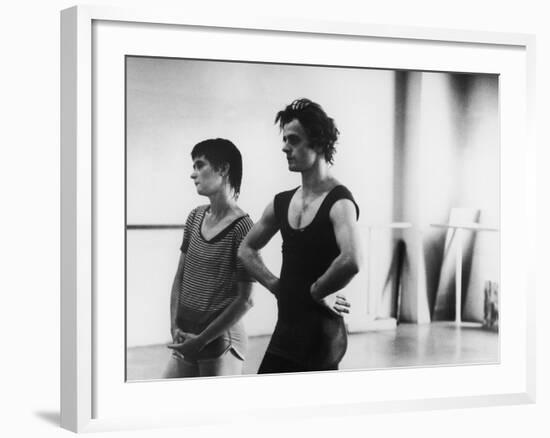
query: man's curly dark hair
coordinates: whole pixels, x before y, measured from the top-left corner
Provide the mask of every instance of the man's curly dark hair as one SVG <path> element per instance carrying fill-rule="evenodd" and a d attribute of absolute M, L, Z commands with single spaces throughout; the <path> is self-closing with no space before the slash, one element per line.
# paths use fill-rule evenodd
<path fill-rule="evenodd" d="M 335 144 L 338 138 L 339 132 L 333 119 L 328 116 L 320 105 L 306 98 L 302 98 L 294 101 L 283 110 L 278 112 L 275 119 L 275 123 L 279 123 L 281 131 L 285 125 L 295 119 L 299 121 L 306 133 L 310 142 L 312 148 L 320 148 L 324 155 L 325 159 L 329 164 L 333 164 L 334 156 L 336 151 Z"/>

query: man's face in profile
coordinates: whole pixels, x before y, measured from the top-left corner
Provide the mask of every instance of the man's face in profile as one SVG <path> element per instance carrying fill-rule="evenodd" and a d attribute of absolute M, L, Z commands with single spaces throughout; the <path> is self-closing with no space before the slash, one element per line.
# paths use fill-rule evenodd
<path fill-rule="evenodd" d="M 319 157 L 319 153 L 312 148 L 308 137 L 302 125 L 297 119 L 294 119 L 283 126 L 283 146 L 282 150 L 286 156 L 289 170 L 295 172 L 299 172 L 307 170 L 313 166 L 313 165 Z"/>

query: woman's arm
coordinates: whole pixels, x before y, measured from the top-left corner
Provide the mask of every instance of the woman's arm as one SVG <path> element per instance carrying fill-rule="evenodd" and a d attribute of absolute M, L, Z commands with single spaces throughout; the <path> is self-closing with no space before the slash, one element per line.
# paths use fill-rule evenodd
<path fill-rule="evenodd" d="M 176 273 L 173 282 L 171 291 L 170 302 L 170 328 L 173 341 L 177 342 L 176 324 L 178 307 L 178 298 L 181 286 L 183 275 L 185 260 L 185 253 L 181 252 L 181 253 Z"/>
<path fill-rule="evenodd" d="M 238 282 L 238 296 L 218 317 L 211 322 L 205 330 L 198 335 L 202 343 L 206 345 L 215 339 L 220 336 L 241 319 L 247 311 L 253 307 L 252 286 L 252 282 Z"/>
<path fill-rule="evenodd" d="M 249 309 L 253 306 L 252 293 L 252 282 L 238 282 L 238 295 L 234 301 L 229 305 L 199 334 L 195 334 L 180 332 L 184 338 L 183 342 L 175 342 L 167 346 L 176 350 L 183 354 L 190 354 L 198 352 L 207 345 L 227 331 L 232 326 L 238 322 Z"/>

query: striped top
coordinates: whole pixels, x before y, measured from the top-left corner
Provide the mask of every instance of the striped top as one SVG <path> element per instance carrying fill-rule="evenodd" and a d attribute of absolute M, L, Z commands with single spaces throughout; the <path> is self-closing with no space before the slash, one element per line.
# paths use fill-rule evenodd
<path fill-rule="evenodd" d="M 247 215 L 238 218 L 210 240 L 206 240 L 201 233 L 202 224 L 209 206 L 205 205 L 195 208 L 188 217 L 184 229 L 183 241 L 180 249 L 185 255 L 183 275 L 178 301 L 178 324 L 182 329 L 197 332 L 202 330 L 238 296 L 238 282 L 250 282 L 254 281 L 237 257 L 237 252 L 241 242 L 253 225 L 251 218 Z"/>

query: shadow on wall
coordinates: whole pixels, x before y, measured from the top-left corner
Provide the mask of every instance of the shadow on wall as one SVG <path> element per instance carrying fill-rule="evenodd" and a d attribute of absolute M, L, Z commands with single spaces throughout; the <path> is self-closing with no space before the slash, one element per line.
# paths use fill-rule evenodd
<path fill-rule="evenodd" d="M 438 287 L 440 281 L 441 269 L 443 262 L 445 247 L 446 232 L 443 230 L 436 230 L 433 235 L 427 238 L 424 242 L 423 248 L 426 265 L 426 279 L 428 303 L 430 314 L 430 319 L 433 321 Z"/>
<path fill-rule="evenodd" d="M 455 285 L 456 276 L 455 265 L 455 255 L 453 246 L 455 237 L 454 231 L 449 231 L 440 237 L 429 242 L 424 242 L 424 256 L 426 260 L 426 270 L 427 290 L 431 321 L 451 321 L 455 319 L 456 312 L 455 303 L 456 290 Z M 469 233 L 464 239 L 462 262 L 462 312 L 461 319 L 465 319 L 464 314 L 472 265 L 476 233 Z M 469 315 L 468 321 L 482 322 L 482 315 Z M 451 236 L 445 246 L 448 232 Z"/>
<path fill-rule="evenodd" d="M 452 126 L 454 129 L 454 138 L 459 138 L 463 141 L 457 142 L 457 147 L 463 149 L 469 146 L 469 137 L 468 120 L 472 115 L 470 112 L 471 107 L 470 103 L 473 86 L 473 79 L 472 75 L 462 74 L 454 74 L 450 76 L 448 81 L 450 90 L 454 104 L 453 107 L 453 116 L 454 122 Z"/>
<path fill-rule="evenodd" d="M 400 322 L 401 310 L 403 273 L 405 268 L 407 253 L 406 244 L 404 239 L 399 238 L 395 242 L 389 269 L 384 282 L 381 301 L 387 304 L 386 308 L 381 310 L 386 314 L 378 315 L 376 316 L 389 316 L 395 318 L 398 324 Z"/>
<path fill-rule="evenodd" d="M 406 114 L 409 72 L 404 71 L 395 71 L 394 117 L 394 130 L 393 134 L 394 138 L 393 144 L 394 152 L 394 157 L 393 190 L 390 192 L 393 197 L 393 218 L 397 221 L 405 220 L 404 215 L 404 202 L 405 182 L 404 171 L 405 143 L 407 132 Z"/>
<path fill-rule="evenodd" d="M 389 301 L 389 316 L 394 317 L 398 324 L 401 319 L 401 304 L 403 288 L 403 272 L 407 256 L 407 245 L 404 239 L 398 239 L 395 243 L 392 258 L 382 293 L 382 300 L 385 301 Z M 383 296 L 386 294 L 391 294 L 388 300 Z"/>

